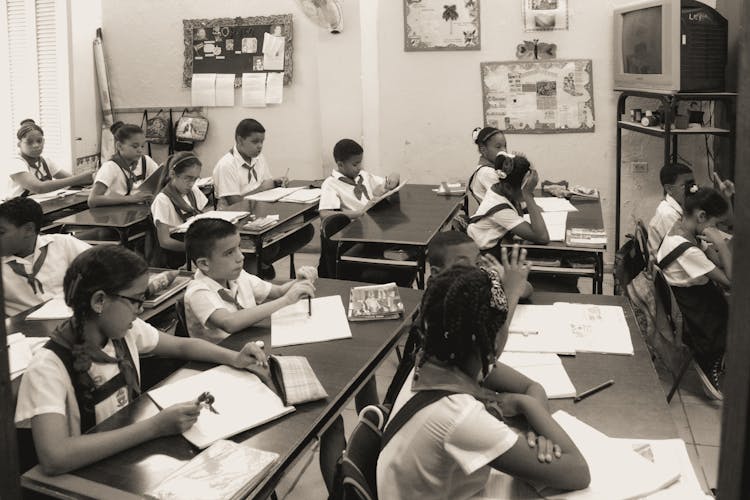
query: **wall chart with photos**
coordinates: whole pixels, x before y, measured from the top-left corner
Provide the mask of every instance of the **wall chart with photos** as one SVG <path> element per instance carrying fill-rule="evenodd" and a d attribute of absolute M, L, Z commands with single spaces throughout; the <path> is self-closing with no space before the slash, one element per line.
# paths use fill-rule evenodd
<path fill-rule="evenodd" d="M 183 78 L 183 86 L 190 87 L 193 73 L 235 74 L 235 87 L 240 86 L 243 73 L 284 72 L 284 85 L 291 83 L 293 50 L 292 43 L 292 14 L 239 18 L 195 19 L 183 20 L 185 55 Z"/>
<path fill-rule="evenodd" d="M 481 46 L 480 35 L 480 11 L 479 0 L 404 0 L 404 11 L 405 51 L 464 50 L 480 50 Z"/>
<path fill-rule="evenodd" d="M 483 96 L 484 122 L 486 126 L 493 126 L 509 133 L 546 133 L 593 132 L 595 122 L 593 92 L 592 61 L 585 59 L 570 60 L 487 62 L 480 64 Z"/>
<path fill-rule="evenodd" d="M 523 7 L 524 29 L 526 32 L 538 31 L 567 30 L 569 22 L 567 0 L 523 0 Z"/>

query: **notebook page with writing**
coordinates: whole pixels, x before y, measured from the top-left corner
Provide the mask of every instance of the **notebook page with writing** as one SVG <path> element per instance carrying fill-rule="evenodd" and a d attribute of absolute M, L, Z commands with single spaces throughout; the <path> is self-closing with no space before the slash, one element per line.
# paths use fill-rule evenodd
<path fill-rule="evenodd" d="M 505 352 L 497 360 L 511 367 L 527 377 L 542 385 L 549 399 L 570 398 L 576 396 L 576 390 L 560 359 L 556 354 L 548 353 L 527 353 Z"/>
<path fill-rule="evenodd" d="M 575 340 L 574 344 L 577 352 L 601 353 L 608 354 L 633 355 L 634 351 L 629 328 L 622 307 L 588 304 L 560 303 L 553 304 L 558 312 L 558 317 L 570 330 Z"/>
<path fill-rule="evenodd" d="M 510 326 L 510 331 L 504 352 L 529 352 L 567 354 L 575 354 L 575 340 L 569 328 L 562 328 L 557 315 L 557 310 L 552 305 L 537 305 L 519 304 L 515 309 Z"/>
<path fill-rule="evenodd" d="M 215 398 L 213 406 L 218 413 L 214 413 L 206 408 L 202 409 L 197 422 L 182 435 L 200 449 L 205 448 L 217 440 L 226 438 L 275 419 L 293 411 L 294 407 L 284 405 L 280 398 L 255 375 L 245 370 L 241 370 L 222 365 L 159 387 L 148 392 L 152 400 L 161 408 L 195 400 L 204 392 L 210 392 Z"/>
<path fill-rule="evenodd" d="M 311 300 L 310 315 L 308 315 L 308 302 L 305 298 L 294 304 L 285 307 L 273 313 L 271 317 L 271 335 L 273 347 L 279 347 L 327 341 L 348 338 L 352 336 L 344 307 L 340 296 L 335 295 L 326 297 L 316 297 Z"/>

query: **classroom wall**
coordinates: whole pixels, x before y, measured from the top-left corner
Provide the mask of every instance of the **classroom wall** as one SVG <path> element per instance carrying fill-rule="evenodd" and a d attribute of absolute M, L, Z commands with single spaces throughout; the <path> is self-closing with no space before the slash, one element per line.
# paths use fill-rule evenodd
<path fill-rule="evenodd" d="M 275 174 L 280 175 L 289 167 L 297 178 L 320 178 L 331 166 L 330 152 L 335 141 L 342 136 L 362 137 L 358 1 L 347 0 L 344 22 L 347 27 L 342 34 L 333 36 L 307 19 L 293 0 L 224 0 L 217 2 L 202 0 L 181 1 L 177 0 L 133 0 L 126 2 L 103 2 L 103 23 L 114 108 L 159 107 L 181 109 L 190 104 L 190 89 L 182 87 L 184 53 L 182 19 L 237 17 L 292 13 L 294 18 L 293 33 L 294 58 L 292 84 L 284 88 L 284 103 L 263 108 L 242 108 L 240 89 L 236 90 L 235 108 L 206 108 L 205 113 L 210 122 L 207 140 L 195 148 L 203 161 L 205 175 L 209 175 L 215 163 L 233 144 L 234 127 L 242 118 L 251 117 L 259 120 L 267 130 L 264 151 Z M 117 118 L 140 124 L 139 113 L 122 113 Z M 157 160 L 163 160 L 165 152 L 163 147 L 154 149 Z"/>

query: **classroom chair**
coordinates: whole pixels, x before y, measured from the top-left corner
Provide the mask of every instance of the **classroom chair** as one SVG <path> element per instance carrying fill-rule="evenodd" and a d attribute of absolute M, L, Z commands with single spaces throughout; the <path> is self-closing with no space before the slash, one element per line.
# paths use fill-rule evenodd
<path fill-rule="evenodd" d="M 184 298 L 181 298 L 176 301 L 175 306 L 175 312 L 177 319 L 177 324 L 175 330 L 175 336 L 180 337 L 189 337 L 189 333 L 186 316 Z"/>
<path fill-rule="evenodd" d="M 342 213 L 338 213 L 327 216 L 321 220 L 320 233 L 321 252 L 318 267 L 318 275 L 322 278 L 336 278 L 336 257 L 337 244 L 330 241 L 331 236 L 332 236 L 347 226 L 352 221 L 349 217 Z"/>

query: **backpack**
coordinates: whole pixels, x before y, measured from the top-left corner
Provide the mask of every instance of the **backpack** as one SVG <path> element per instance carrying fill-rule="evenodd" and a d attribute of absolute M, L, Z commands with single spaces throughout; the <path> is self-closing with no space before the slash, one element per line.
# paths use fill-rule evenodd
<path fill-rule="evenodd" d="M 440 390 L 418 391 L 389 421 L 391 406 L 375 405 L 366 406 L 360 413 L 359 421 L 351 435 L 346 449 L 339 463 L 333 491 L 330 496 L 329 500 L 377 500 L 377 490 L 376 471 L 379 454 L 396 434 L 418 411 L 455 392 Z"/>
<path fill-rule="evenodd" d="M 170 124 L 167 119 L 161 116 L 164 111 L 160 109 L 154 117 L 150 118 L 149 119 L 147 110 L 144 109 L 141 127 L 144 131 L 146 141 L 152 144 L 168 144 L 170 141 Z"/>

